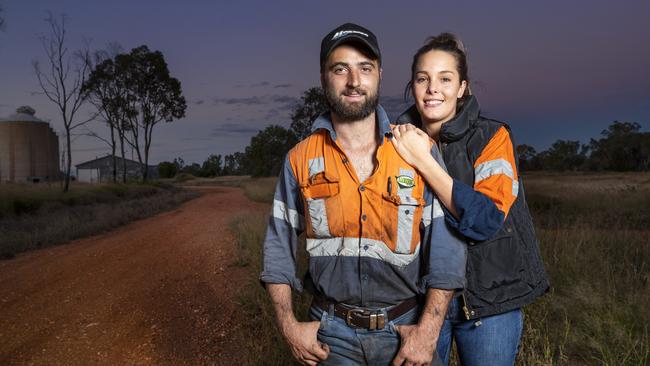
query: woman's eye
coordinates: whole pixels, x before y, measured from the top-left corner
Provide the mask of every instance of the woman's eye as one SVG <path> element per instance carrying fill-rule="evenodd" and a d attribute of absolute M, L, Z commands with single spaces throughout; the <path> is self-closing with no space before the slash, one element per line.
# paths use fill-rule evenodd
<path fill-rule="evenodd" d="M 426 80 L 426 78 L 421 77 L 417 77 L 415 81 L 419 84 L 425 82 Z"/>
<path fill-rule="evenodd" d="M 451 82 L 451 78 L 445 77 L 444 76 L 441 80 L 444 82 Z"/>

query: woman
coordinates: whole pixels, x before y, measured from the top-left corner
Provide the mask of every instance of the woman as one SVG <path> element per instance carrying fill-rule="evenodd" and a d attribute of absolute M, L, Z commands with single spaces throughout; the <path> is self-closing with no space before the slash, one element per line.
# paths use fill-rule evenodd
<path fill-rule="evenodd" d="M 459 356 L 464 366 L 492 365 L 514 365 L 523 326 L 521 307 L 532 302 L 548 290 L 548 283 L 521 183 L 518 174 L 514 148 L 508 124 L 482 117 L 476 98 L 470 93 L 466 54 L 460 41 L 452 34 L 444 33 L 428 40 L 413 56 L 411 80 L 407 85 L 405 94 L 412 94 L 416 104 L 398 118 L 398 125 L 393 128 L 393 143 L 402 157 L 417 169 L 436 193 L 444 208 L 446 221 L 465 237 L 468 244 L 467 285 L 451 302 L 439 339 L 437 349 L 444 363 L 448 363 L 452 339 L 456 341 Z M 440 147 L 447 171 L 431 157 L 429 137 Z"/>

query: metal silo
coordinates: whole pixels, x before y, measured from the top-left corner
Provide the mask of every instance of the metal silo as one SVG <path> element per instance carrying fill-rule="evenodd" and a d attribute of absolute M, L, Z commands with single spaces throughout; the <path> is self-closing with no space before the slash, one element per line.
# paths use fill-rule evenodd
<path fill-rule="evenodd" d="M 41 120 L 34 116 L 35 112 L 31 107 L 21 107 L 16 110 L 16 113 L 6 118 L 0 119 L 0 182 L 35 182 L 56 180 L 60 178 L 58 137 L 47 122 Z"/>

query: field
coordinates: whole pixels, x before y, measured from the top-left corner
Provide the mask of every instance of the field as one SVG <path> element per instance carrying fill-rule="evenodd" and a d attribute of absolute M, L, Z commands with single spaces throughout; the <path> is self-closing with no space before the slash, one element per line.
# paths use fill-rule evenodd
<path fill-rule="evenodd" d="M 76 183 L 71 186 L 70 192 L 64 194 L 59 185 L 46 185 L 0 184 L 0 258 L 12 258 L 18 253 L 62 243 L 78 238 L 106 231 L 116 227 L 166 210 L 200 194 L 195 191 L 190 191 L 167 184 L 156 183 L 148 184 L 88 184 Z"/>
<path fill-rule="evenodd" d="M 647 365 L 650 361 L 650 314 L 647 310 L 650 298 L 650 173 L 608 173 L 604 174 L 536 174 L 523 176 L 527 197 L 535 222 L 543 256 L 552 286 L 551 291 L 537 302 L 525 308 L 525 327 L 517 365 Z M 237 238 L 240 252 L 235 264 L 249 267 L 252 275 L 239 300 L 247 320 L 240 329 L 248 341 L 244 363 L 278 365 L 291 363 L 291 356 L 274 325 L 272 309 L 267 296 L 256 277 L 260 270 L 262 242 L 268 213 L 250 213 L 233 218 L 231 226 Z M 249 198 L 271 203 L 273 180 L 253 180 L 239 182 Z M 300 317 L 305 318 L 310 296 L 295 294 L 295 303 Z M 304 271 L 304 252 L 300 256 Z"/>

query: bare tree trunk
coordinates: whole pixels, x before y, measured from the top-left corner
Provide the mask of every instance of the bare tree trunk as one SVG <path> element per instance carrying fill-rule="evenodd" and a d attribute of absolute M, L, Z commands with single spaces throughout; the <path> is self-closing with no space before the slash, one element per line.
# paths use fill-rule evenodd
<path fill-rule="evenodd" d="M 129 127 L 131 132 L 131 139 L 127 138 L 125 133 L 125 139 L 130 146 L 135 150 L 139 164 L 140 163 L 142 173 L 142 168 L 143 162 L 142 155 L 141 146 L 140 142 L 139 125 L 138 121 L 129 121 L 130 125 Z M 144 173 L 143 176 L 144 178 Z"/>
<path fill-rule="evenodd" d="M 120 145 L 121 149 L 122 165 L 122 182 L 126 184 L 127 174 L 127 169 L 125 151 L 124 137 L 124 133 L 123 130 L 120 134 Z"/>
<path fill-rule="evenodd" d="M 144 154 L 145 156 L 143 168 L 143 183 L 145 183 L 148 179 L 148 165 L 149 153 L 151 142 L 151 138 L 152 130 L 149 126 L 153 127 L 153 125 L 149 124 L 145 124 L 145 141 Z"/>
<path fill-rule="evenodd" d="M 112 179 L 113 183 L 117 183 L 117 169 L 116 148 L 115 133 L 113 125 L 109 123 L 110 129 L 111 141 L 111 145 L 112 167 Z"/>
<path fill-rule="evenodd" d="M 76 56 L 77 61 L 74 69 L 71 70 L 71 63 L 76 59 L 69 54 L 65 42 L 66 31 L 65 26 L 65 16 L 61 16 L 59 21 L 50 13 L 46 20 L 51 30 L 51 37 L 41 37 L 41 42 L 47 57 L 49 68 L 48 72 L 44 72 L 41 68 L 38 61 L 34 60 L 32 64 L 42 92 L 50 101 L 58 107 L 64 124 L 67 145 L 66 170 L 64 192 L 69 192 L 72 159 L 71 148 L 71 140 L 70 136 L 73 129 L 83 125 L 93 119 L 93 117 L 85 121 L 75 123 L 75 116 L 85 99 L 82 89 L 88 70 L 88 65 L 81 53 Z M 70 71 L 75 74 L 69 81 Z"/>
<path fill-rule="evenodd" d="M 69 190 L 70 181 L 71 173 L 71 145 L 70 130 L 66 128 L 66 140 L 67 144 L 66 159 L 66 171 L 64 188 L 63 192 L 68 192 Z"/>

